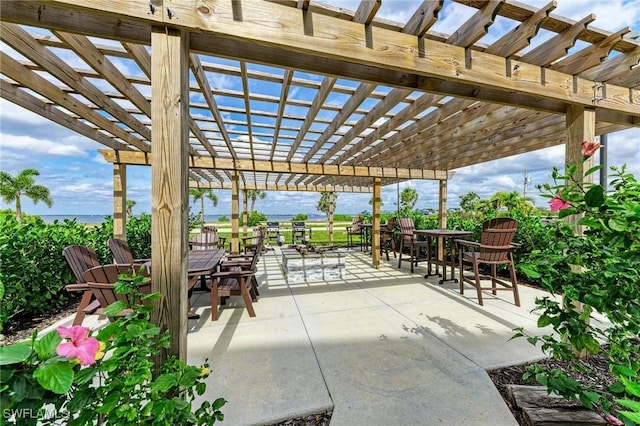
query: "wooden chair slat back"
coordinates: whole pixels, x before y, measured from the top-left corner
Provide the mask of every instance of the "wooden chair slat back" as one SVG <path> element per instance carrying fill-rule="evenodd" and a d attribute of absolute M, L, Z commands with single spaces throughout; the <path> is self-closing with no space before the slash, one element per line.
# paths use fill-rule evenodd
<path fill-rule="evenodd" d="M 402 237 L 405 242 L 409 242 L 415 240 L 415 226 L 412 218 L 399 218 L 399 221 Z"/>
<path fill-rule="evenodd" d="M 386 229 L 383 229 L 383 232 L 393 233 L 395 230 L 396 221 L 396 217 L 391 217 L 388 221 L 386 225 Z"/>
<path fill-rule="evenodd" d="M 218 248 L 218 242 L 217 233 L 206 232 L 204 233 L 200 233 L 195 235 L 190 238 L 190 242 L 191 250 L 213 250 Z"/>
<path fill-rule="evenodd" d="M 117 238 L 112 238 L 108 240 L 108 245 L 114 258 L 114 261 L 119 264 L 134 264 L 134 259 L 127 241 Z"/>
<path fill-rule="evenodd" d="M 497 218 L 489 221 L 484 224 L 481 239 L 480 259 L 489 262 L 497 262 L 506 261 L 511 249 L 511 245 L 517 229 L 518 224 L 516 220 L 509 218 Z"/>
<path fill-rule="evenodd" d="M 90 247 L 79 245 L 71 245 L 63 249 L 62 254 L 78 283 L 82 283 L 86 282 L 83 277 L 83 273 L 90 268 L 100 265 L 96 252 Z"/>

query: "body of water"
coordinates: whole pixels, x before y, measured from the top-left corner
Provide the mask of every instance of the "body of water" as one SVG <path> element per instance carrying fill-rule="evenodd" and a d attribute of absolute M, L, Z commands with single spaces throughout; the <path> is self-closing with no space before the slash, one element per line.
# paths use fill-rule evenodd
<path fill-rule="evenodd" d="M 53 223 L 55 220 L 62 221 L 66 218 L 70 220 L 74 219 L 79 223 L 102 223 L 106 217 L 111 215 L 41 215 L 42 219 L 47 223 Z M 267 214 L 268 221 L 287 222 L 291 221 L 294 215 L 278 214 Z M 217 222 L 221 216 L 224 216 L 230 220 L 231 215 L 205 215 L 205 222 Z M 327 217 L 322 214 L 307 214 L 308 220 L 323 220 Z"/>

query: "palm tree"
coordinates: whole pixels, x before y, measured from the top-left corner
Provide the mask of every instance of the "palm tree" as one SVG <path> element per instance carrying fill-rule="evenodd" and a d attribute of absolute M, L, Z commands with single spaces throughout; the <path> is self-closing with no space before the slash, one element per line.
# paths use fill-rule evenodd
<path fill-rule="evenodd" d="M 132 211 L 134 206 L 136 205 L 136 201 L 129 199 L 126 202 L 126 215 L 127 217 L 131 217 L 133 215 Z"/>
<path fill-rule="evenodd" d="M 405 210 L 413 211 L 414 207 L 418 200 L 418 195 L 417 191 L 413 188 L 405 187 L 401 192 L 400 197 L 400 201 L 401 209 Z"/>
<path fill-rule="evenodd" d="M 459 204 L 462 211 L 467 212 L 473 212 L 476 210 L 478 203 L 481 199 L 477 193 L 473 192 L 469 192 L 469 193 L 459 196 L 460 200 Z"/>
<path fill-rule="evenodd" d="M 204 199 L 207 198 L 212 201 L 214 207 L 216 207 L 218 203 L 217 197 L 211 188 L 190 188 L 189 193 L 193 198 L 194 202 L 200 201 L 200 214 L 201 228 L 204 227 L 205 220 L 204 219 Z"/>
<path fill-rule="evenodd" d="M 516 210 L 527 213 L 534 209 L 534 201 L 532 197 L 528 196 L 523 196 L 517 191 L 508 192 L 502 191 L 497 191 L 491 198 L 491 202 L 498 211 L 501 207 L 505 207 L 510 212 Z"/>
<path fill-rule="evenodd" d="M 50 197 L 49 189 L 44 186 L 35 184 L 33 177 L 40 174 L 36 169 L 26 169 L 19 172 L 17 176 L 13 177 L 4 171 L 0 171 L 0 196 L 8 203 L 16 202 L 16 217 L 19 222 L 22 218 L 21 196 L 24 195 L 32 200 L 36 205 L 39 201 L 43 201 L 49 208 L 54 203 Z"/>
<path fill-rule="evenodd" d="M 251 206 L 249 212 L 250 216 L 252 214 L 254 210 L 255 202 L 257 198 L 264 199 L 267 195 L 265 191 L 261 190 L 246 190 L 247 196 L 251 201 Z"/>
<path fill-rule="evenodd" d="M 318 210 L 326 214 L 328 218 L 330 207 L 330 192 L 321 192 L 321 195 L 316 207 L 317 209 Z M 333 204 L 334 210 L 336 204 L 337 194 L 334 193 Z"/>

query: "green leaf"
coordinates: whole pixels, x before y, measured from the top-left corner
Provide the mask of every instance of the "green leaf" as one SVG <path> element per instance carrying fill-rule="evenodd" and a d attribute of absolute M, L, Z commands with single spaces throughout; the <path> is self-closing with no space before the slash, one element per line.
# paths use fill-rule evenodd
<path fill-rule="evenodd" d="M 607 222 L 609 227 L 613 230 L 619 232 L 623 232 L 627 231 L 628 227 L 628 226 L 627 222 L 619 218 L 615 217 L 613 217 Z"/>
<path fill-rule="evenodd" d="M 586 203 L 588 207 L 593 207 L 591 208 L 599 207 L 603 204 L 605 199 L 604 196 L 604 189 L 599 185 L 595 185 L 591 187 L 586 193 L 584 197 Z"/>
<path fill-rule="evenodd" d="M 127 308 L 126 302 L 122 301 L 116 301 L 104 309 L 104 314 L 107 316 L 115 316 Z"/>
<path fill-rule="evenodd" d="M 56 347 L 60 344 L 62 340 L 56 330 L 53 330 L 46 334 L 35 343 L 35 349 L 41 359 L 45 359 L 54 355 Z"/>
<path fill-rule="evenodd" d="M 104 414 L 108 413 L 114 409 L 120 400 L 120 392 L 116 390 L 111 390 L 104 399 L 102 406 L 97 407 L 96 410 L 99 413 Z"/>
<path fill-rule="evenodd" d="M 617 394 L 622 393 L 626 390 L 625 389 L 623 384 L 619 382 L 616 382 L 609 386 L 609 392 Z"/>
<path fill-rule="evenodd" d="M 56 361 L 58 362 L 47 363 L 39 367 L 34 371 L 33 375 L 41 386 L 46 389 L 58 394 L 64 394 L 68 392 L 73 382 L 74 373 L 71 363 L 67 361 Z"/>
<path fill-rule="evenodd" d="M 581 393 L 580 392 L 579 397 L 581 402 L 586 408 L 591 409 L 593 408 L 593 403 L 598 401 L 599 400 L 599 396 L 598 394 L 594 392 L 585 391 Z"/>
<path fill-rule="evenodd" d="M 640 383 L 632 381 L 624 377 L 619 378 L 624 385 L 626 390 L 626 391 L 636 396 L 636 397 L 640 397 Z"/>
<path fill-rule="evenodd" d="M 157 377 L 152 386 L 152 391 L 157 392 L 165 392 L 173 387 L 178 385 L 178 376 L 174 372 L 169 374 L 164 374 Z"/>
<path fill-rule="evenodd" d="M 538 318 L 537 324 L 539 328 L 543 328 L 551 324 L 552 323 L 552 319 L 548 316 L 545 313 Z"/>
<path fill-rule="evenodd" d="M 637 424 L 640 424 L 640 413 L 634 413 L 626 411 L 620 411 L 618 412 L 624 415 L 624 416 L 630 420 L 631 420 Z"/>
<path fill-rule="evenodd" d="M 529 278 L 532 279 L 538 279 L 542 277 L 542 275 L 538 270 L 537 266 L 536 265 L 526 264 L 521 264 L 523 265 L 519 265 L 518 269 Z"/>
<path fill-rule="evenodd" d="M 640 401 L 636 401 L 625 399 L 616 400 L 619 404 L 625 407 L 635 411 L 639 414 L 640 414 Z"/>
<path fill-rule="evenodd" d="M 28 342 L 21 342 L 16 344 L 0 347 L 0 365 L 6 365 L 18 363 L 23 362 L 28 359 L 31 353 L 31 344 Z"/>
<path fill-rule="evenodd" d="M 227 401 L 223 398 L 217 398 L 213 403 L 211 407 L 214 410 L 218 410 L 223 406 L 225 405 Z"/>

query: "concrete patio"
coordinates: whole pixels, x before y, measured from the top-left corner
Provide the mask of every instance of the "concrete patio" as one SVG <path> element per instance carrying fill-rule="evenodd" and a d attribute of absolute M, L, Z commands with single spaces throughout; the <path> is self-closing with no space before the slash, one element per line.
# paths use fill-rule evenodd
<path fill-rule="evenodd" d="M 254 305 L 257 316 L 250 319 L 240 297 L 232 298 L 215 323 L 210 320 L 209 293 L 196 292 L 191 299 L 201 318 L 189 321 L 188 362 L 199 365 L 207 358 L 212 368 L 205 397 L 211 401 L 221 396 L 229 401 L 223 408 L 226 425 L 270 424 L 292 417 L 333 409 L 332 425 L 434 425 L 439 424 L 518 425 L 484 370 L 541 358 L 541 352 L 522 339 L 510 340 L 513 328 L 522 326 L 531 333 L 537 333 L 536 316 L 530 313 L 536 297 L 544 295 L 543 291 L 521 286 L 522 307 L 515 307 L 511 293 L 486 294 L 484 308 L 477 304 L 473 287 L 459 295 L 457 283 L 437 284 L 438 277 L 424 278 L 424 263 L 412 275 L 405 261 L 399 270 L 397 260 L 383 261 L 380 269 L 371 269 L 369 256 L 353 250 L 347 257 L 347 271 L 344 280 L 288 283 L 281 272 L 281 259 L 277 250 L 265 253 L 259 266 L 260 298 Z"/>

